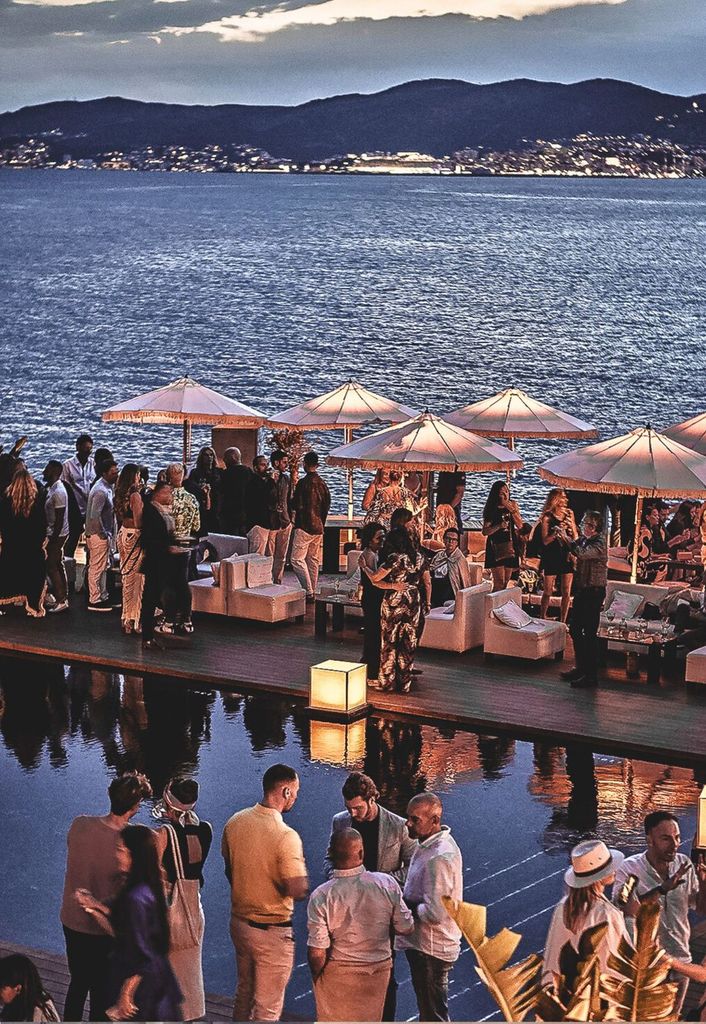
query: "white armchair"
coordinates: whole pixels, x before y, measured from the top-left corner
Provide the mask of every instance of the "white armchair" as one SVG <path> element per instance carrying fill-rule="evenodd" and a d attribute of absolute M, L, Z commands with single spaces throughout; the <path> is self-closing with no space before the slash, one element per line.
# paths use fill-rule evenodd
<path fill-rule="evenodd" d="M 491 582 L 483 582 L 457 592 L 452 610 L 445 607 L 433 608 L 427 616 L 420 644 L 421 647 L 462 653 L 475 647 L 482 646 L 484 637 L 484 622 L 485 598 L 492 588 Z"/>
<path fill-rule="evenodd" d="M 489 655 L 496 654 L 533 660 L 555 656 L 559 660 L 563 657 L 566 641 L 566 624 L 553 620 L 533 619 L 518 628 L 504 624 L 495 616 L 495 610 L 510 602 L 521 608 L 522 595 L 520 588 L 512 587 L 505 590 L 487 594 L 485 598 L 485 621 L 484 654 Z"/>

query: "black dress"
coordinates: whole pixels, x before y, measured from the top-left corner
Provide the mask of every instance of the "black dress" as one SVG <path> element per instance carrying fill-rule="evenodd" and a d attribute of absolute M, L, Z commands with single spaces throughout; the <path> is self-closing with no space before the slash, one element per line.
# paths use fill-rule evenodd
<path fill-rule="evenodd" d="M 494 527 L 500 524 L 505 516 L 509 517 L 506 527 L 486 537 L 485 558 L 484 562 L 485 568 L 494 568 L 498 567 L 515 568 L 519 567 L 518 549 L 515 525 L 512 515 L 498 508 L 484 524 Z M 498 557 L 498 546 L 507 544 L 508 540 L 512 544 L 513 554 L 503 557 Z"/>
<path fill-rule="evenodd" d="M 43 491 L 39 491 L 28 516 L 15 515 L 10 498 L 6 495 L 0 502 L 0 535 L 2 539 L 2 548 L 0 552 L 0 605 L 14 602 L 15 599 L 23 599 L 33 611 L 43 614 L 41 604 L 46 582 L 46 561 L 43 546 L 46 535 L 46 523 Z"/>
<path fill-rule="evenodd" d="M 385 591 L 371 582 L 365 571 L 361 569 L 361 577 L 362 593 L 361 604 L 364 621 L 364 629 L 363 652 L 360 660 L 367 665 L 367 678 L 372 680 L 378 679 L 380 666 L 381 632 L 381 607 Z"/>
<path fill-rule="evenodd" d="M 554 540 L 547 544 L 542 544 L 540 558 L 540 570 L 545 574 L 551 576 L 574 574 L 574 565 L 572 557 L 565 546 L 559 540 Z M 557 527 L 565 525 L 564 521 L 550 513 L 548 513 L 550 534 Z M 543 529 L 540 522 L 538 529 Z"/>

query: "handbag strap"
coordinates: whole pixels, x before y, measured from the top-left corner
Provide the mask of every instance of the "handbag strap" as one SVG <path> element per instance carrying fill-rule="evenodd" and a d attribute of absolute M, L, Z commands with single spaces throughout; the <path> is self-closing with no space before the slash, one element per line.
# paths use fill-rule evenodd
<path fill-rule="evenodd" d="M 167 823 L 163 826 L 167 829 L 175 868 L 176 878 L 184 881 L 185 875 L 179 842 L 174 828 L 171 824 Z"/>

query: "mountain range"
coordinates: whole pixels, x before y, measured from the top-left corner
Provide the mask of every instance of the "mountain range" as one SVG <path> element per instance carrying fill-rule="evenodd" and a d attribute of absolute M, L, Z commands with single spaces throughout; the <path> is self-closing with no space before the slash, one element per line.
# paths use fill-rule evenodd
<path fill-rule="evenodd" d="M 567 85 L 523 79 L 480 85 L 458 80 L 431 79 L 410 82 L 372 94 L 349 94 L 311 101 L 297 106 L 191 105 L 144 102 L 115 96 L 85 101 L 56 101 L 0 114 L 0 140 L 6 142 L 52 132 L 55 146 L 78 159 L 117 149 L 124 152 L 149 146 L 181 145 L 197 149 L 209 144 L 254 146 L 284 159 L 311 160 L 349 153 L 419 151 L 442 157 L 463 148 L 518 149 L 538 139 L 559 141 L 584 133 L 600 136 L 648 135 L 688 146 L 706 146 L 706 94 L 688 97 L 670 95 L 614 79 L 594 79 Z"/>

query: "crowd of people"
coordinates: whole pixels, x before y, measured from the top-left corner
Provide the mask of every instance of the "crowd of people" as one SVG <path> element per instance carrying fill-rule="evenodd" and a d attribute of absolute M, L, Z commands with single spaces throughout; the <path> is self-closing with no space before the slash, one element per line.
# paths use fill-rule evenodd
<path fill-rule="evenodd" d="M 187 477 L 181 463 L 168 465 L 151 484 L 148 468 L 133 462 L 119 467 L 108 448 L 94 450 L 91 436 L 79 435 L 74 457 L 48 461 L 41 483 L 34 480 L 17 450 L 0 458 L 0 603 L 22 603 L 30 617 L 65 612 L 70 605 L 64 558 L 72 557 L 84 533 L 87 553 L 86 584 L 89 611 L 110 612 L 115 604 L 108 573 L 119 555 L 121 624 L 124 634 L 141 634 L 144 648 L 161 647 L 163 636 L 193 633 L 189 581 L 196 578 L 211 532 L 247 537 L 248 552 L 272 556 L 273 583 L 281 583 L 289 563 L 309 603 L 315 601 L 331 495 L 313 450 L 304 455 L 302 477 L 294 484 L 286 451 L 256 455 L 251 468 L 244 465 L 238 448 L 226 449 L 220 466 L 213 447 L 203 447 Z M 470 585 L 469 567 L 462 550 L 461 507 L 465 489 L 465 473 L 438 474 L 434 515 L 429 517 L 420 474 L 379 469 L 365 491 L 358 563 L 365 635 L 363 655 L 371 688 L 409 693 L 416 673 L 415 656 L 430 607 L 451 606 L 458 591 Z M 569 623 L 578 662 L 565 676 L 575 687 L 597 684 L 596 635 L 605 594 L 608 554 L 603 514 L 589 510 L 578 525 L 564 488 L 551 488 L 537 521 L 527 523 L 506 482 L 498 480 L 491 488 L 483 510 L 484 564 L 496 591 L 510 586 L 532 558 L 543 581 L 539 615 L 546 618 L 555 590 L 559 595 L 559 620 Z M 645 582 L 680 573 L 679 551 L 701 556 L 706 549 L 706 505 L 684 501 L 674 508 L 659 500 L 646 502 L 637 539 L 638 575 Z"/>
<path fill-rule="evenodd" d="M 231 901 L 230 929 L 237 973 L 233 1020 L 281 1020 L 295 956 L 294 906 L 307 899 L 307 950 L 318 1021 L 393 1021 L 396 1016 L 395 958 L 400 953 L 407 959 L 420 1021 L 449 1021 L 448 979 L 460 954 L 462 934 L 444 905 L 444 897 L 463 900 L 463 854 L 443 819 L 442 799 L 428 790 L 412 796 L 403 818 L 381 805 L 375 780 L 359 771 L 349 774 L 342 787 L 343 809 L 334 815 L 324 859 L 325 881 L 311 892 L 302 839 L 284 820 L 298 798 L 301 783 L 294 768 L 276 763 L 263 772 L 261 801 L 232 815 L 222 828 L 221 853 Z M 68 831 L 66 872 L 61 912 L 70 977 L 63 1019 L 79 1022 L 90 997 L 90 1020 L 196 1020 L 205 1014 L 202 954 L 205 923 L 200 894 L 213 834 L 211 825 L 197 817 L 198 784 L 191 778 L 172 778 L 154 807 L 155 829 L 129 823 L 152 791 L 146 777 L 132 771 L 114 779 L 109 788 L 110 807 L 106 815 L 76 817 Z M 692 964 L 689 911 L 706 914 L 706 864 L 681 852 L 682 839 L 677 818 L 660 809 L 645 817 L 646 850 L 628 858 L 595 837 L 574 846 L 564 877 L 565 888 L 551 918 L 544 950 L 543 985 L 559 985 L 561 950 L 567 942 L 577 950 L 584 931 L 600 923 L 608 926 L 596 949 L 603 972 L 615 972 L 609 957 L 635 938 L 635 920 L 642 902 L 657 901 L 660 909 L 659 940 L 677 986 L 675 1019 L 679 1019 L 689 979 L 706 981 L 706 964 Z M 0 961 L 0 1018 L 7 1020 L 59 1021 L 59 1015 L 30 960 L 15 954 Z"/>

